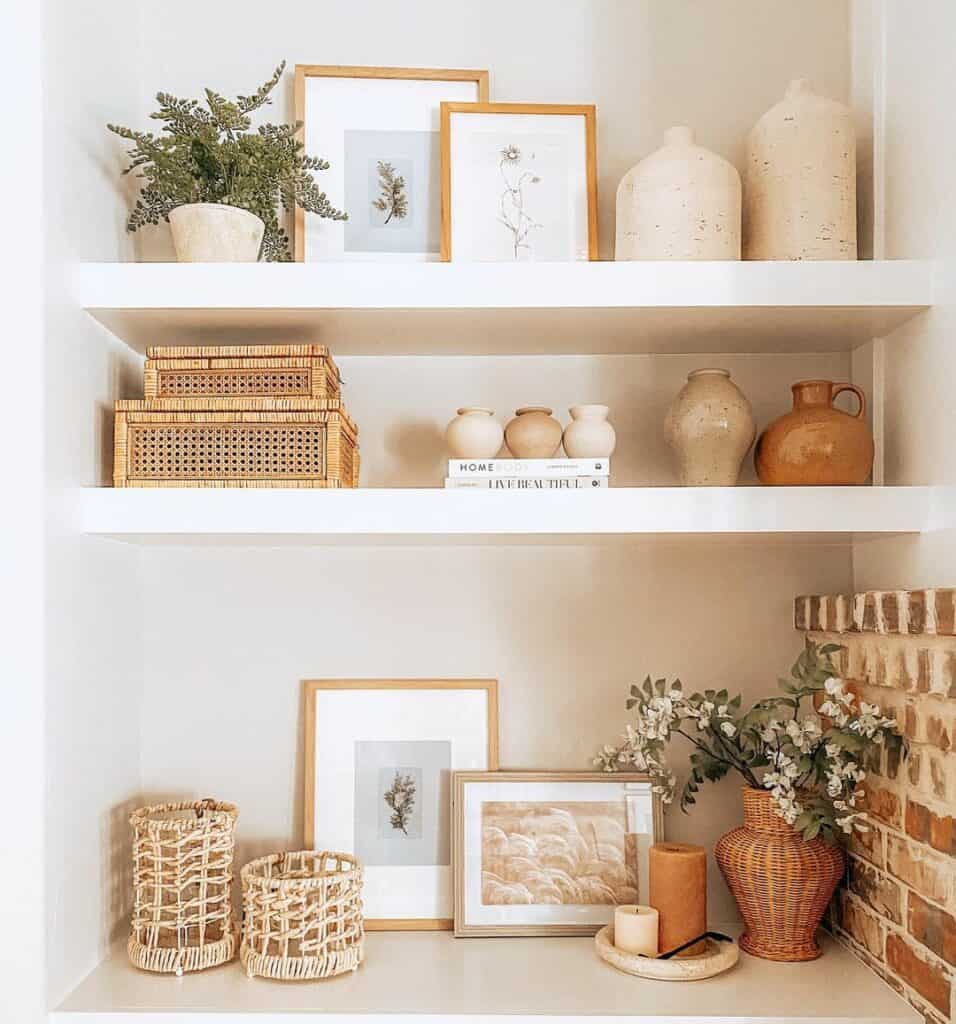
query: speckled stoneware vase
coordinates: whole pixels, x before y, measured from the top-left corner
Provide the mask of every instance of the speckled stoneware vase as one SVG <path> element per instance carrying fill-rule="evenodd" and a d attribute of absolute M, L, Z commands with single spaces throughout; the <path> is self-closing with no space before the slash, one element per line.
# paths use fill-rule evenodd
<path fill-rule="evenodd" d="M 685 384 L 669 408 L 664 424 L 667 441 L 674 452 L 680 483 L 685 486 L 734 486 L 737 482 L 742 462 L 753 442 L 755 435 L 755 424 L 749 401 L 731 380 L 729 370 L 706 368 L 689 373 Z"/>
<path fill-rule="evenodd" d="M 857 257 L 855 133 L 851 111 L 842 104 L 815 94 L 808 81 L 792 80 L 783 99 L 760 118 L 748 137 L 744 175 L 743 254 L 747 260 L 851 260 Z"/>
<path fill-rule="evenodd" d="M 738 260 L 741 255 L 741 183 L 739 173 L 729 162 L 696 143 L 692 129 L 683 125 L 667 129 L 662 147 L 647 157 L 625 174 L 617 189 L 615 260 Z"/>

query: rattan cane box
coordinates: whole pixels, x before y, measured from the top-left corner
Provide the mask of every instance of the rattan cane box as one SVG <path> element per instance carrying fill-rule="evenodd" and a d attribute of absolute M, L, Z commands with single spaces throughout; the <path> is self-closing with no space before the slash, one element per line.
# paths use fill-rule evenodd
<path fill-rule="evenodd" d="M 175 399 L 120 401 L 115 405 L 114 482 L 115 487 L 334 488 L 357 487 L 359 472 L 358 431 L 339 400 L 234 398 L 230 399 Z"/>
<path fill-rule="evenodd" d="M 206 347 L 148 347 L 144 374 L 145 399 L 167 398 L 292 397 L 322 399 L 339 399 L 342 381 L 338 370 L 325 345 L 301 344 L 297 345 Z"/>

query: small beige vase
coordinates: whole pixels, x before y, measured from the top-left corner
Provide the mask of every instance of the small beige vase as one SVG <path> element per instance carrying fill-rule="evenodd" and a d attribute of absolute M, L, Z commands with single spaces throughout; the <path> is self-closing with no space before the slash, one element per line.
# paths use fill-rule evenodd
<path fill-rule="evenodd" d="M 680 483 L 684 486 L 734 486 L 737 482 L 742 462 L 754 441 L 755 424 L 749 401 L 731 380 L 728 370 L 707 368 L 693 371 L 669 408 L 665 420 L 665 435 L 675 455 Z"/>
<path fill-rule="evenodd" d="M 609 409 L 606 405 L 586 404 L 569 407 L 569 411 L 572 421 L 564 430 L 563 443 L 566 454 L 571 458 L 606 458 L 612 454 L 616 445 L 616 434 L 614 428 L 607 420 Z"/>
<path fill-rule="evenodd" d="M 178 262 L 257 262 L 264 233 L 264 223 L 259 217 L 243 209 L 223 204 L 207 203 L 195 203 L 177 207 L 169 212 L 169 222 Z"/>
<path fill-rule="evenodd" d="M 556 455 L 561 445 L 563 432 L 560 423 L 551 417 L 552 409 L 545 407 L 523 407 L 516 410 L 515 418 L 510 421 L 505 429 L 505 441 L 513 456 L 517 458 L 551 458 Z"/>
<path fill-rule="evenodd" d="M 617 190 L 615 260 L 739 260 L 741 255 L 741 180 L 736 168 L 724 159 L 695 143 L 692 128 L 680 126 L 666 130 L 664 145 L 626 173 Z"/>
<path fill-rule="evenodd" d="M 503 444 L 504 433 L 501 424 L 495 419 L 493 410 L 479 407 L 462 407 L 457 410 L 457 416 L 448 424 L 445 435 L 447 447 L 452 457 L 464 459 L 487 459 L 495 457 Z"/>
<path fill-rule="evenodd" d="M 792 80 L 783 99 L 760 118 L 748 137 L 744 181 L 744 258 L 750 260 L 851 260 L 857 258 L 856 189 L 856 144 L 851 111 L 842 104 L 815 94 L 806 79 Z"/>

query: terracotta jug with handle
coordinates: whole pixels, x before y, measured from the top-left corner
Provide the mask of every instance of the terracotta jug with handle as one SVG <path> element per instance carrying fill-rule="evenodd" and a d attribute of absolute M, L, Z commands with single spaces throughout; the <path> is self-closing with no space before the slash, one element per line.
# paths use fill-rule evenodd
<path fill-rule="evenodd" d="M 774 485 L 857 485 L 865 483 L 871 471 L 874 455 L 873 439 L 865 418 L 866 404 L 864 392 L 854 384 L 822 380 L 806 380 L 792 384 L 793 410 L 768 425 L 758 440 L 755 452 L 755 466 L 760 483 Z M 854 416 L 834 407 L 833 402 L 839 394 L 848 391 L 856 395 L 860 407 Z"/>

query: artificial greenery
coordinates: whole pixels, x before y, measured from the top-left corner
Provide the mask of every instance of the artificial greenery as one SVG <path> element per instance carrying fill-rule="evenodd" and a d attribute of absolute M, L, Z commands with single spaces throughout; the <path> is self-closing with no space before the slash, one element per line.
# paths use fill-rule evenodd
<path fill-rule="evenodd" d="M 204 108 L 198 100 L 180 99 L 162 91 L 155 96 L 160 108 L 149 116 L 164 123 L 161 135 L 109 124 L 109 130 L 135 144 L 128 152 L 130 163 L 123 173 L 135 172 L 145 183 L 126 224 L 129 231 L 167 219 L 172 209 L 190 203 L 220 203 L 242 208 L 261 218 L 265 225 L 261 254 L 264 260 L 291 260 L 288 235 L 278 221 L 278 207 L 291 212 L 296 205 L 325 219 L 345 220 L 348 215 L 334 208 L 315 182 L 311 172 L 329 169 L 327 161 L 306 155 L 296 134 L 302 123 L 276 125 L 267 123 L 252 132 L 250 114 L 272 101 L 270 97 L 286 66 L 282 61 L 271 78 L 250 96 L 239 95 L 234 102 L 207 88 Z"/>
<path fill-rule="evenodd" d="M 864 762 L 884 745 L 893 759 L 905 755 L 905 745 L 894 720 L 883 716 L 879 707 L 858 699 L 839 678 L 831 656 L 842 649 L 833 643 L 820 646 L 809 643 L 792 667 L 790 680 L 778 681 L 785 695 L 759 701 L 741 714 L 742 696 L 730 697 L 726 689 L 685 696 L 681 683 L 647 677 L 641 687 L 632 686 L 625 706 L 636 714 L 620 746 L 604 746 L 594 763 L 608 772 L 637 769 L 651 774 L 654 790 L 670 803 L 676 788 L 676 778 L 666 762 L 666 749 L 672 737 L 679 736 L 693 744 L 689 772 L 681 793 L 680 806 L 686 813 L 705 781 L 717 782 L 733 770 L 739 773 L 749 786 L 770 791 L 777 814 L 810 840 L 819 835 L 830 841 L 866 829 L 862 809 Z"/>
<path fill-rule="evenodd" d="M 387 224 L 394 218 L 400 220 L 406 218 L 408 211 L 408 200 L 406 192 L 406 185 L 404 177 L 396 173 L 394 166 L 389 161 L 378 161 L 377 165 L 379 177 L 380 196 L 372 202 L 373 207 L 388 215 L 383 224 Z"/>

